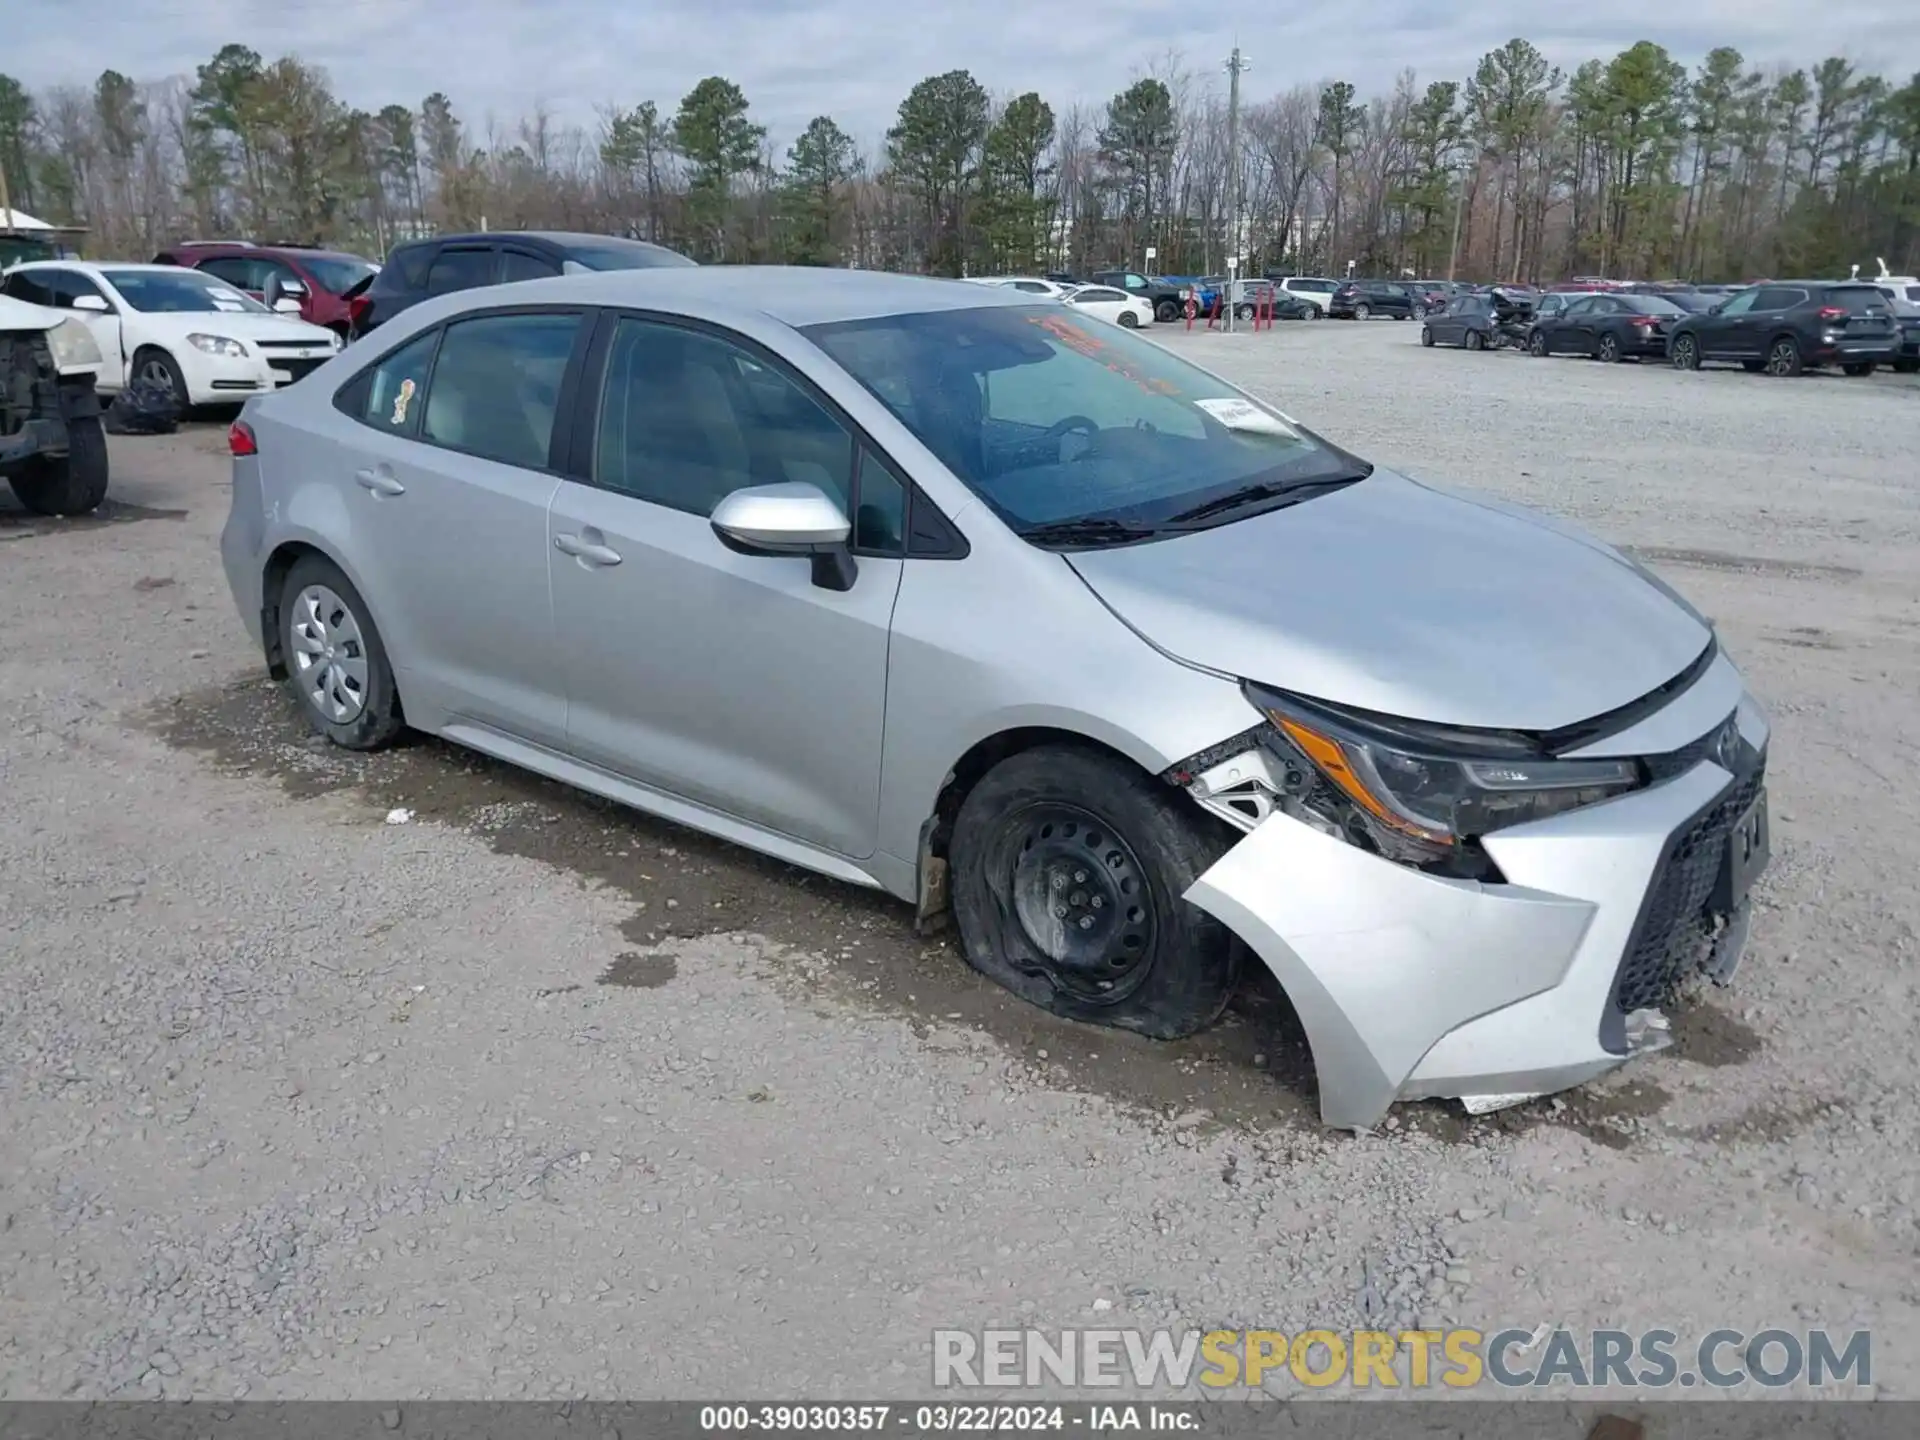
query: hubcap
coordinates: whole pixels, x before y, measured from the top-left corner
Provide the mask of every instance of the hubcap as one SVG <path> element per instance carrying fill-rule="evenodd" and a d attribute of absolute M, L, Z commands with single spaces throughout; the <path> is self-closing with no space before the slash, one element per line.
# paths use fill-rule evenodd
<path fill-rule="evenodd" d="M 296 599 L 290 629 L 291 659 L 302 693 L 324 719 L 334 724 L 349 724 L 364 711 L 367 701 L 368 667 L 364 642 L 356 617 L 337 594 L 322 584 L 306 587 Z"/>
<path fill-rule="evenodd" d="M 1611 361 L 1617 355 L 1617 344 L 1610 336 L 1603 339 L 1601 346 L 1601 354 L 1603 359 Z"/>
<path fill-rule="evenodd" d="M 1017 837 L 1012 879 L 1015 916 L 1057 988 L 1086 1002 L 1114 1003 L 1134 991 L 1147 974 L 1155 928 L 1152 901 L 1139 863 L 1130 846 L 1091 813 L 1065 804 L 1036 805 L 1010 822 Z"/>
<path fill-rule="evenodd" d="M 140 377 L 144 382 L 172 389 L 172 377 L 169 369 L 165 363 L 156 359 L 150 359 L 141 368 Z"/>
<path fill-rule="evenodd" d="M 1791 372 L 1793 357 L 1793 351 L 1789 345 L 1782 343 L 1774 348 L 1772 355 L 1772 363 L 1771 368 L 1776 375 L 1785 375 Z"/>

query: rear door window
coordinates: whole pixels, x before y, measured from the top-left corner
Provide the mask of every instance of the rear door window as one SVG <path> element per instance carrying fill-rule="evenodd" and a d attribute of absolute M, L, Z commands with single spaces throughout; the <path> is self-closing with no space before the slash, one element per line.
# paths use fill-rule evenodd
<path fill-rule="evenodd" d="M 562 380 L 581 324 L 578 314 L 523 313 L 485 316 L 448 325 L 434 368 L 421 429 L 423 439 L 502 463 L 528 469 L 546 469 L 548 463 Z"/>
<path fill-rule="evenodd" d="M 426 277 L 426 289 L 429 294 L 436 295 L 492 284 L 496 254 L 491 248 L 455 247 L 442 250 L 432 261 Z"/>
<path fill-rule="evenodd" d="M 412 437 L 418 433 L 423 396 L 441 332 L 437 328 L 409 342 L 344 386 L 335 399 L 336 408 L 358 421 L 384 433 Z"/>
<path fill-rule="evenodd" d="M 262 287 L 261 265 L 258 261 L 242 256 L 220 256 L 203 261 L 198 268 L 245 291 L 259 291 Z"/>
<path fill-rule="evenodd" d="M 527 280 L 557 277 L 561 272 L 558 263 L 527 251 L 508 249 L 502 253 L 501 284 Z"/>

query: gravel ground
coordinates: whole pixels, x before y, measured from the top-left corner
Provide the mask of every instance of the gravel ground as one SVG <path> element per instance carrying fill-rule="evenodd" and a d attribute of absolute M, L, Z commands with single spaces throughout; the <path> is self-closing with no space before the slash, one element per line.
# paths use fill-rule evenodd
<path fill-rule="evenodd" d="M 1285 325 L 1272 334 L 1165 338 L 1377 462 L 1542 505 L 1633 547 L 1711 612 L 1774 714 L 1775 855 L 1740 985 L 1687 1006 L 1674 1049 L 1581 1092 L 1471 1122 L 1446 1105 L 1405 1106 L 1373 1137 L 1321 1133 L 1299 1044 L 1270 993 L 1250 988 L 1216 1032 L 1171 1047 L 1062 1024 L 1001 996 L 891 905 L 424 741 L 366 760 L 305 741 L 243 640 L 214 552 L 227 501 L 221 429 L 114 443 L 115 497 L 97 518 L 49 523 L 0 507 L 0 571 L 8 612 L 0 686 L 0 1397 L 884 1396 L 926 1392 L 935 1326 L 1513 1324 L 1874 1327 L 1878 1393 L 1920 1395 L 1915 1075 L 1918 781 L 1910 707 L 1920 688 L 1920 519 L 1912 454 L 1920 386 L 1906 377 L 1796 380 L 1419 349 L 1413 325 Z"/>

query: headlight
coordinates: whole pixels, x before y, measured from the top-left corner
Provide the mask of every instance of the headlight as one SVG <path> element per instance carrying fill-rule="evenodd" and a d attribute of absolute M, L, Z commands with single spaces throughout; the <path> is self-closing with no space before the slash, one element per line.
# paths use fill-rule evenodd
<path fill-rule="evenodd" d="M 56 369 L 62 372 L 101 364 L 103 360 L 102 352 L 90 331 L 82 322 L 68 318 L 52 328 L 48 333 L 48 344 Z"/>
<path fill-rule="evenodd" d="M 1545 754 L 1527 737 L 1517 732 L 1471 730 L 1361 715 L 1249 685 L 1248 698 L 1269 717 L 1281 746 L 1296 751 L 1333 793 L 1386 849 L 1415 852 L 1408 859 L 1442 859 L 1477 836 L 1584 807 L 1645 784 L 1643 767 L 1633 759 L 1558 759 Z"/>
<path fill-rule="evenodd" d="M 236 340 L 222 336 L 196 333 L 187 335 L 188 342 L 196 348 L 208 354 L 230 358 L 244 358 L 248 353 L 244 345 Z"/>

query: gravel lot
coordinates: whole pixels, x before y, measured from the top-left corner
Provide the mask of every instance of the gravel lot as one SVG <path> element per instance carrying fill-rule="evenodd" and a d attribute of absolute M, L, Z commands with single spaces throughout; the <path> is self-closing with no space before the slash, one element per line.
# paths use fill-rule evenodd
<path fill-rule="evenodd" d="M 227 503 L 222 427 L 114 444 L 115 496 L 100 517 L 55 523 L 0 510 L 0 1264 L 0 1397 L 893 1396 L 926 1392 L 934 1326 L 1512 1324 L 1874 1327 L 1878 1392 L 1920 1397 L 1920 1125 L 1914 1105 L 1920 789 L 1911 706 L 1920 691 L 1920 385 L 1908 377 L 1797 380 L 1421 349 L 1412 324 L 1283 325 L 1273 334 L 1165 338 L 1382 464 L 1539 504 L 1633 547 L 1706 608 L 1774 713 L 1774 859 L 1741 983 L 1686 1008 L 1675 1048 L 1583 1092 L 1472 1122 L 1443 1105 L 1404 1106 L 1377 1136 L 1326 1135 L 1313 1123 L 1300 1046 L 1258 988 L 1211 1034 L 1170 1047 L 1062 1024 L 1001 996 L 889 904 L 426 742 L 363 760 L 306 741 L 243 639 L 214 550 Z"/>

